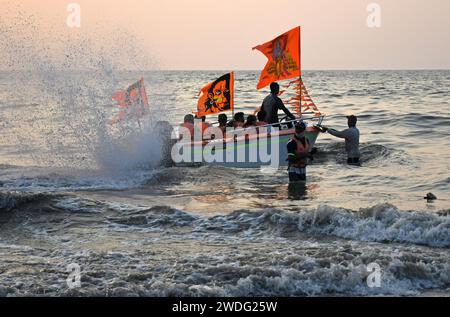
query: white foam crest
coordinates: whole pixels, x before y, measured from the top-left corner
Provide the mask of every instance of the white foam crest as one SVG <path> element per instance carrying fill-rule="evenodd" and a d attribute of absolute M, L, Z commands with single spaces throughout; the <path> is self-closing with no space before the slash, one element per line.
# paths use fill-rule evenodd
<path fill-rule="evenodd" d="M 394 205 L 383 204 L 355 211 L 323 205 L 314 210 L 304 210 L 297 212 L 287 212 L 273 209 L 257 212 L 238 211 L 230 215 L 211 218 L 204 221 L 202 226 L 206 227 L 211 226 L 223 232 L 229 231 L 246 233 L 252 236 L 290 234 L 295 233 L 295 227 L 298 232 L 323 236 L 334 236 L 351 240 L 390 243 L 408 243 L 438 247 L 450 247 L 450 215 L 440 214 L 434 214 L 427 212 L 412 211 L 408 212 L 398 210 Z"/>
<path fill-rule="evenodd" d="M 323 205 L 318 207 L 314 212 L 300 212 L 298 226 L 301 231 L 317 234 L 333 235 L 344 238 L 363 241 L 388 242 L 402 242 L 427 245 L 438 247 L 446 247 L 450 246 L 450 217 L 416 211 L 410 212 L 400 211 L 394 206 L 387 204 L 383 204 L 370 208 L 366 208 L 356 212 L 331 207 Z"/>

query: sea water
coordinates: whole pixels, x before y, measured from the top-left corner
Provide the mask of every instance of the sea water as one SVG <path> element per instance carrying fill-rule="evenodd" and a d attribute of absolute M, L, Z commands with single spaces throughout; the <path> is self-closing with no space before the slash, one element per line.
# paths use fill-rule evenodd
<path fill-rule="evenodd" d="M 150 71 L 116 72 L 113 77 L 106 71 L 58 71 L 47 69 L 43 71 L 0 72 L 0 295 L 196 296 L 405 295 L 450 295 L 450 103 L 450 71 L 305 71 L 303 78 L 317 106 L 325 116 L 324 125 L 338 129 L 346 128 L 346 115 L 356 114 L 361 135 L 361 167 L 347 166 L 343 141 L 326 134 L 320 135 L 317 144 L 318 152 L 308 170 L 306 187 L 289 188 L 287 170 L 237 169 L 207 166 L 187 167 L 160 167 L 161 143 L 155 136 L 154 121 L 163 120 L 179 126 L 185 114 L 195 111 L 198 89 L 227 71 Z M 138 124 L 132 119 L 116 126 L 107 123 L 117 109 L 111 105 L 110 95 L 141 78 L 145 79 L 152 114 Z M 235 87 L 236 110 L 252 114 L 268 92 L 255 90 L 259 73 L 255 71 L 237 71 Z M 70 287 L 67 281 L 73 262 L 80 267 L 80 287 Z M 379 269 L 379 283 L 370 283 L 374 267 Z M 439 198 L 431 203 L 423 198 L 430 191 Z"/>

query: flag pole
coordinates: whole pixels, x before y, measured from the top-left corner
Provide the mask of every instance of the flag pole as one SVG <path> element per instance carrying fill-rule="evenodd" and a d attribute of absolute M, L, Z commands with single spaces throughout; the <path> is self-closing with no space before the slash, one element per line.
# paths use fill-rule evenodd
<path fill-rule="evenodd" d="M 299 25 L 299 85 L 300 89 L 299 94 L 299 111 L 300 119 L 302 116 L 302 89 L 303 87 L 302 78 L 301 71 L 302 73 L 301 60 L 301 28 Z"/>
<path fill-rule="evenodd" d="M 234 76 L 234 71 L 232 71 L 231 74 L 231 81 L 230 85 L 232 92 L 232 117 L 234 118 L 235 111 L 234 102 L 234 79 L 235 81 Z"/>

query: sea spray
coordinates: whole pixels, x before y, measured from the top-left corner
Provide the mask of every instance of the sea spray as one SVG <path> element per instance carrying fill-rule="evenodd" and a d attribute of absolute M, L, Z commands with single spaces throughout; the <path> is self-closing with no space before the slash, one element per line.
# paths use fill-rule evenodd
<path fill-rule="evenodd" d="M 124 69 L 150 69 L 155 65 L 140 46 L 138 40 L 125 30 L 105 30 L 99 29 L 89 36 L 82 33 L 71 35 L 41 26 L 32 15 L 23 12 L 6 22 L 2 20 L 0 31 L 2 38 L 0 47 L 10 71 L 14 71 L 15 86 L 27 91 L 34 90 L 36 104 L 28 111 L 25 118 L 22 113 L 8 119 L 22 122 L 21 129 L 30 133 L 17 133 L 17 145 L 24 147 L 24 153 L 30 145 L 36 147 L 36 151 L 29 151 L 35 165 L 41 166 L 67 168 L 102 168 L 111 173 L 144 166 L 155 167 L 160 160 L 160 143 L 152 130 L 159 116 L 157 101 L 152 99 L 152 116 L 142 119 L 141 128 L 134 122 L 125 122 L 113 127 L 107 123 L 115 110 L 110 96 L 116 91 L 125 87 L 130 76 Z M 16 92 L 20 97 L 20 90 Z"/>

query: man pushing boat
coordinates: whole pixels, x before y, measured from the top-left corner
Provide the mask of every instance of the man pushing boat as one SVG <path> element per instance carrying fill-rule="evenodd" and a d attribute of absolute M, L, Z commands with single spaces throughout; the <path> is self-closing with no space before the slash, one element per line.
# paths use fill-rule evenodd
<path fill-rule="evenodd" d="M 360 153 L 359 149 L 360 131 L 356 126 L 358 121 L 356 115 L 352 115 L 347 117 L 348 121 L 348 129 L 342 131 L 338 131 L 334 129 L 323 127 L 322 128 L 324 132 L 328 131 L 328 133 L 336 137 L 345 139 L 345 148 L 348 156 L 347 163 L 350 165 L 360 165 Z"/>

